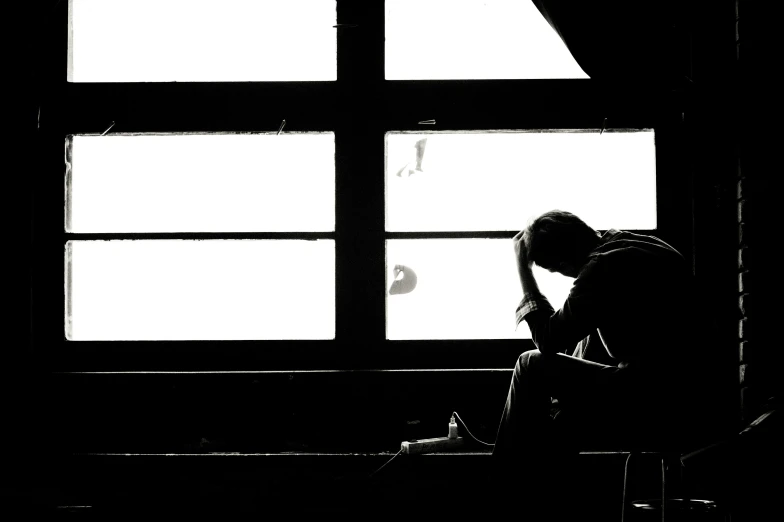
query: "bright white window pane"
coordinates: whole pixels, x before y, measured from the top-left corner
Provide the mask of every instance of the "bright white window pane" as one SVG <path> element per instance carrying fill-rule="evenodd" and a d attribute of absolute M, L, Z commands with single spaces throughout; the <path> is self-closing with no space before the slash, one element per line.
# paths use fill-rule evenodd
<path fill-rule="evenodd" d="M 511 239 L 444 239 L 388 240 L 386 244 L 387 268 L 387 338 L 394 340 L 427 339 L 489 339 L 530 338 L 530 331 L 524 322 L 515 330 L 515 310 L 522 297 Z M 534 266 L 534 272 L 542 292 L 547 296 L 554 308 L 559 308 L 567 296 L 573 280 Z M 408 293 L 390 295 L 389 290 L 395 277 L 395 265 L 404 265 L 416 273 L 417 282 L 415 288 Z"/>
<path fill-rule="evenodd" d="M 78 82 L 261 81 L 336 81 L 336 0 L 70 0 L 69 81 Z"/>
<path fill-rule="evenodd" d="M 316 231 L 334 231 L 335 179 L 334 134 L 289 134 L 138 135 L 74 136 L 72 141 L 70 179 L 67 186 L 66 230 L 80 233 L 125 232 Z"/>
<path fill-rule="evenodd" d="M 386 79 L 395 80 L 446 79 L 529 79 L 588 78 L 576 62 L 560 38 L 530 0 L 386 0 L 386 38 L 385 57 Z"/>
<path fill-rule="evenodd" d="M 335 276 L 334 241 L 260 240 L 215 240 L 203 241 L 181 240 L 123 240 L 119 241 L 69 241 L 66 247 L 66 337 L 72 340 L 230 340 L 279 339 L 333 339 L 335 326 Z"/>
<path fill-rule="evenodd" d="M 386 167 L 386 231 L 444 231 L 521 230 L 531 218 L 553 208 L 575 213 L 594 228 L 656 229 L 656 174 L 654 132 L 650 130 L 634 131 L 590 131 L 455 133 L 388 133 Z"/>

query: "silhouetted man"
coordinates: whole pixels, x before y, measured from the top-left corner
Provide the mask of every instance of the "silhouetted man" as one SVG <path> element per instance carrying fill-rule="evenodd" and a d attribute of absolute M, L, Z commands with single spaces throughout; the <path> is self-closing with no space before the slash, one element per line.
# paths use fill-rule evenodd
<path fill-rule="evenodd" d="M 569 477 L 560 476 L 559 457 L 572 450 L 603 449 L 625 449 L 649 443 L 661 448 L 682 443 L 685 434 L 692 435 L 693 385 L 697 365 L 691 265 L 672 247 L 656 237 L 611 229 L 602 235 L 570 212 L 554 210 L 537 217 L 513 239 L 523 297 L 516 311 L 517 323 L 527 321 L 536 349 L 524 352 L 517 360 L 492 455 L 501 469 L 514 473 L 523 485 L 546 489 L 569 486 Z M 555 309 L 539 289 L 531 268 L 533 264 L 574 279 L 573 285 L 562 307 Z"/>

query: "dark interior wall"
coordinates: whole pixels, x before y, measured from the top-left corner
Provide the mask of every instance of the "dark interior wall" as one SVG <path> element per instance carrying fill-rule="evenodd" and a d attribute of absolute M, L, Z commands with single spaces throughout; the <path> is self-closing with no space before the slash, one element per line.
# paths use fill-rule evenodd
<path fill-rule="evenodd" d="M 781 324 L 777 299 L 779 292 L 781 237 L 777 216 L 779 207 L 775 168 L 779 162 L 778 128 L 781 120 L 781 90 L 772 79 L 777 57 L 775 18 L 770 3 L 737 0 L 735 18 L 737 145 L 738 297 L 740 413 L 742 425 L 780 405 L 782 388 Z M 780 495 L 782 482 L 779 478 L 784 461 L 781 451 L 774 442 L 760 445 L 753 451 L 745 449 L 736 473 L 743 520 L 764 520 L 775 511 L 774 499 Z M 771 421 L 769 430 L 776 441 L 781 439 L 781 418 Z"/>
<path fill-rule="evenodd" d="M 768 398 L 781 395 L 781 356 L 776 306 L 777 269 L 781 238 L 775 227 L 778 196 L 773 185 L 778 157 L 777 130 L 780 114 L 781 100 L 775 84 L 770 78 L 775 60 L 772 41 L 775 31 L 770 28 L 771 15 L 765 3 L 737 0 L 736 5 L 737 112 L 737 136 L 738 166 L 737 203 L 739 230 L 738 266 L 740 361 L 739 371 L 743 417 L 747 422 L 758 416 Z"/>
<path fill-rule="evenodd" d="M 350 372 L 290 372 L 259 374 L 173 374 L 162 380 L 160 375 L 107 374 L 101 375 L 59 375 L 53 381 L 53 389 L 62 390 L 50 399 L 53 425 L 58 426 L 58 436 L 54 442 L 65 452 L 148 453 L 219 452 L 269 453 L 291 451 L 345 453 L 397 452 L 402 440 L 446 436 L 451 413 L 455 410 L 480 440 L 492 442 L 505 399 L 510 373 L 506 371 L 406 371 L 400 372 L 354 371 Z"/>
<path fill-rule="evenodd" d="M 52 376 L 39 371 L 35 352 L 6 350 L 3 392 L 8 401 L 2 443 L 7 450 L 3 491 L 41 491 L 41 480 L 55 459 L 72 452 L 161 452 L 396 451 L 401 439 L 441 435 L 452 409 L 458 411 L 478 437 L 491 442 L 510 376 L 505 372 L 443 372 L 323 374 L 216 375 L 205 377 L 186 375 L 133 379 L 128 376 Z M 777 98 L 771 72 L 763 21 L 772 17 L 759 2 L 696 2 L 694 22 L 692 97 L 685 116 L 692 142 L 690 159 L 693 173 L 695 270 L 713 307 L 718 357 L 726 360 L 727 406 L 735 428 L 756 415 L 767 397 L 778 392 L 780 355 L 777 342 L 774 300 L 778 236 L 771 234 L 774 204 L 771 183 L 777 150 L 773 128 Z M 29 346 L 29 215 L 32 209 L 21 197 L 16 243 L 22 247 L 10 286 L 16 306 L 8 322 L 23 346 Z M 24 83 L 15 96 L 24 103 L 10 105 L 22 129 L 11 143 L 26 159 L 36 155 L 37 104 L 31 84 Z M 30 2 L 19 15 L 22 46 L 35 50 L 40 21 L 56 2 Z M 14 179 L 13 191 L 28 195 L 34 179 L 23 174 Z M 34 78 L 37 63 L 21 59 L 17 65 L 21 78 Z M 53 501 L 47 493 L 59 486 L 46 481 L 41 494 L 12 497 Z M 102 463 L 102 473 L 120 475 L 122 466 Z M 144 464 L 141 474 L 154 474 L 159 463 Z M 355 466 L 358 470 L 375 469 L 376 460 Z M 17 160 L 15 172 L 27 173 L 26 161 Z M 69 475 L 56 475 L 64 482 Z"/>
<path fill-rule="evenodd" d="M 695 179 L 698 189 L 695 201 L 696 267 L 699 274 L 701 264 L 715 274 L 710 280 L 719 307 L 715 329 L 720 332 L 721 350 L 726 350 L 724 341 L 738 343 L 731 351 L 737 375 L 726 374 L 727 382 L 732 384 L 729 400 L 737 428 L 744 427 L 777 404 L 781 397 L 781 377 L 780 322 L 776 317 L 777 312 L 779 236 L 774 227 L 777 204 L 773 169 L 777 163 L 777 129 L 780 119 L 780 96 L 771 77 L 775 56 L 773 17 L 769 3 L 737 0 L 730 6 L 723 3 L 704 10 L 703 30 L 706 37 L 696 41 L 694 65 L 701 68 L 711 88 L 698 104 L 700 139 L 695 141 Z M 781 436 L 781 424 L 775 415 L 767 419 L 761 440 L 746 439 L 725 455 L 713 454 L 714 461 L 702 477 L 704 483 L 723 482 L 729 485 L 722 500 L 735 502 L 734 520 L 765 520 L 772 516 L 782 483 L 778 477 L 783 463 L 777 441 Z M 733 26 L 733 43 L 728 49 L 726 33 Z M 729 293 L 734 293 L 736 300 L 731 306 L 726 300 Z M 727 258 L 731 253 L 737 256 L 731 268 Z"/>
<path fill-rule="evenodd" d="M 38 106 L 36 77 L 41 66 L 38 56 L 41 47 L 40 22 L 54 2 L 20 2 L 11 6 L 5 16 L 12 21 L 4 35 L 6 45 L 15 50 L 9 54 L 4 69 L 4 110 L 9 122 L 3 133 L 7 153 L 6 164 L 9 174 L 6 181 L 7 202 L 4 206 L 6 274 L 3 286 L 6 303 L 4 307 L 5 325 L 0 383 L 0 392 L 3 398 L 0 444 L 3 449 L 3 471 L 0 475 L 0 490 L 4 493 L 15 488 L 30 488 L 46 467 L 47 445 L 50 435 L 44 427 L 49 413 L 45 406 L 48 389 L 31 344 L 31 286 L 33 261 L 31 218 L 33 210 L 32 191 L 36 179 Z"/>
<path fill-rule="evenodd" d="M 736 78 L 733 24 L 734 2 L 707 2 L 699 0 L 690 4 L 691 50 L 691 96 L 685 116 L 693 192 L 694 270 L 702 300 L 706 329 L 704 341 L 713 344 L 715 359 L 709 362 L 720 383 L 721 402 L 728 413 L 724 419 L 727 434 L 739 429 L 739 400 L 737 367 L 738 353 L 737 302 L 729 297 L 737 294 L 737 211 L 735 197 L 737 172 L 735 86 Z"/>

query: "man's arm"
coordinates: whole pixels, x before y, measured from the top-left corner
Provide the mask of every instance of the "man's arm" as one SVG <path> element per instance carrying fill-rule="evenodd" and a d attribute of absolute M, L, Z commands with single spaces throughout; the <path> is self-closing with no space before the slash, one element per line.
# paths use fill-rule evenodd
<path fill-rule="evenodd" d="M 598 303 L 592 297 L 593 291 L 585 293 L 586 287 L 592 287 L 593 277 L 574 282 L 580 288 L 573 288 L 563 307 L 557 312 L 540 291 L 532 270 L 532 263 L 528 258 L 528 243 L 527 232 L 524 230 L 515 235 L 513 239 L 518 274 L 524 297 L 516 310 L 517 322 L 526 321 L 532 334 L 532 338 L 539 351 L 545 354 L 565 353 L 572 354 L 578 342 L 592 333 L 596 327 L 594 314 L 597 310 Z"/>
<path fill-rule="evenodd" d="M 536 323 L 531 321 L 535 316 L 543 319 L 552 315 L 554 310 L 549 302 L 539 289 L 538 284 L 533 274 L 532 263 L 528 256 L 529 238 L 525 229 L 514 236 L 513 240 L 517 270 L 523 294 L 523 298 L 516 310 L 516 320 L 518 325 L 525 319 L 529 326 L 534 342 L 539 350 L 545 353 L 537 339 L 536 331 L 534 329 Z"/>
<path fill-rule="evenodd" d="M 517 263 L 517 269 L 524 296 L 538 297 L 542 295 L 539 290 L 538 285 L 534 277 L 532 269 L 532 263 L 528 258 L 528 243 L 527 232 L 524 230 L 514 236 L 513 240 Z"/>

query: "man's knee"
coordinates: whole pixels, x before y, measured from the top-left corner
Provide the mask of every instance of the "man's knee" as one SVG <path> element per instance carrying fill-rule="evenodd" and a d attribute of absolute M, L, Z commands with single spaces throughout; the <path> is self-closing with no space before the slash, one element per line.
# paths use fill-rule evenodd
<path fill-rule="evenodd" d="M 515 366 L 515 373 L 517 374 L 534 372 L 538 370 L 542 362 L 542 354 L 539 350 L 535 349 L 524 352 L 520 355 Z"/>

